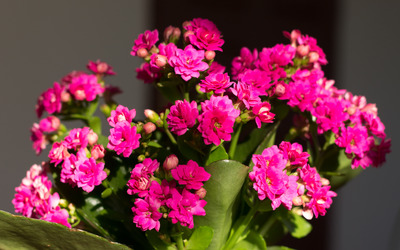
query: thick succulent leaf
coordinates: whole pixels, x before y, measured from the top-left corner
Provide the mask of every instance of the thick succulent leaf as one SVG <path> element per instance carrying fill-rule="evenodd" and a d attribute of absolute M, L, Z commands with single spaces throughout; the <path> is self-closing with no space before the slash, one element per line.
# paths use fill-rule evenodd
<path fill-rule="evenodd" d="M 283 246 L 271 246 L 267 248 L 269 249 L 267 250 L 293 250 L 295 249 Z"/>
<path fill-rule="evenodd" d="M 12 215 L 4 211 L 0 211 L 0 249 L 84 249 L 107 249 L 114 250 L 130 249 L 129 247 L 109 241 L 104 238 L 98 236 L 81 230 L 69 229 L 65 226 L 45 221 Z"/>
<path fill-rule="evenodd" d="M 213 230 L 211 227 L 205 226 L 200 226 L 202 227 L 197 227 L 189 239 L 186 245 L 186 249 L 189 250 L 200 250 L 207 249 L 211 242 L 213 237 Z"/>
<path fill-rule="evenodd" d="M 228 160 L 223 160 L 221 161 L 216 161 L 205 167 L 206 171 L 211 174 L 211 178 L 205 183 L 204 188 L 208 191 L 205 199 L 208 203 L 205 207 L 206 212 L 206 216 L 197 216 L 195 219 L 195 223 L 196 227 L 203 226 L 210 226 L 214 231 L 214 237 L 208 249 L 219 249 L 222 247 L 226 240 L 230 231 L 234 214 L 234 206 L 237 205 L 236 200 L 240 194 L 241 189 L 248 172 L 248 167 L 236 161 Z"/>
<path fill-rule="evenodd" d="M 247 237 L 241 241 L 237 243 L 233 250 L 267 250 L 267 246 L 263 236 L 262 236 L 254 231 L 250 231 L 247 235 Z"/>
<path fill-rule="evenodd" d="M 361 167 L 354 169 L 351 168 L 351 159 L 347 158 L 346 153 L 345 155 L 344 149 L 340 149 L 337 145 L 330 145 L 323 154 L 328 155 L 324 159 L 320 165 L 319 171 L 324 177 L 329 178 L 332 189 L 335 190 L 342 186 L 356 176 L 361 173 L 362 169 Z"/>
<path fill-rule="evenodd" d="M 279 126 L 279 122 L 278 122 L 270 126 L 269 129 L 263 138 L 263 139 L 257 147 L 253 154 L 260 154 L 264 151 L 263 150 L 274 145 L 277 129 Z M 251 169 L 254 165 L 253 161 L 252 163 L 251 161 L 249 165 Z"/>
<path fill-rule="evenodd" d="M 151 230 L 146 232 L 146 236 L 149 241 L 154 249 L 159 250 L 176 250 L 176 247 L 172 244 L 171 243 L 169 244 L 162 240 L 159 236 L 160 235 L 157 231 L 153 230 Z"/>
<path fill-rule="evenodd" d="M 302 217 L 292 212 L 285 209 L 281 209 L 277 210 L 279 213 L 279 219 L 281 220 L 283 224 L 293 237 L 298 238 L 302 238 L 306 236 L 312 231 L 312 227 L 310 223 Z"/>
<path fill-rule="evenodd" d="M 228 159 L 229 157 L 225 149 L 222 145 L 220 145 L 218 146 L 210 152 L 205 164 L 206 166 L 216 161 Z"/>
<path fill-rule="evenodd" d="M 179 137 L 178 136 L 177 141 L 179 151 L 183 156 L 189 160 L 193 160 L 197 162 L 203 162 L 201 153 L 197 150 L 195 148 L 192 144 L 193 144 L 192 132 L 191 134 L 190 131 Z"/>

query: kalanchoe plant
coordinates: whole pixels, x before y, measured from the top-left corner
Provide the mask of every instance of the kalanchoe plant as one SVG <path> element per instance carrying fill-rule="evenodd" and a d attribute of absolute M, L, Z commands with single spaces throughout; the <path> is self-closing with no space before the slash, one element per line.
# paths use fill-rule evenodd
<path fill-rule="evenodd" d="M 290 44 L 279 44 L 271 48 L 254 49 L 242 48 L 239 55 L 232 60 L 231 75 L 214 60 L 225 42 L 215 24 L 206 19 L 197 18 L 183 23 L 182 29 L 170 26 L 165 29 L 163 41 L 159 42 L 158 30 L 146 31 L 135 40 L 130 55 L 141 57 L 144 61 L 136 71 L 139 79 L 155 86 L 171 103 L 158 112 L 148 109 L 144 111 L 146 120 L 136 121 L 136 110 L 116 103 L 111 96 L 120 92 L 119 88 L 105 85 L 104 78 L 115 74 L 111 66 L 102 61 L 90 62 L 86 67 L 92 72 L 73 71 L 40 95 L 35 109 L 39 118 L 46 112 L 49 116 L 33 124 L 31 138 L 34 150 L 39 154 L 50 144 L 49 161 L 40 165 L 33 165 L 17 189 L 13 202 L 16 212 L 23 215 L 89 231 L 113 241 L 143 249 L 236 249 L 266 249 L 266 245 L 277 244 L 282 235 L 288 233 L 297 238 L 307 236 L 312 226 L 306 221 L 325 215 L 337 195 L 334 190 L 352 178 L 361 170 L 370 166 L 377 167 L 384 163 L 386 154 L 390 152 L 390 139 L 386 138 L 385 127 L 379 118 L 375 104 L 367 103 L 366 98 L 335 87 L 333 80 L 326 79 L 321 67 L 327 63 L 326 56 L 315 39 L 296 30 L 283 33 L 290 40 Z M 107 117 L 108 134 L 102 135 L 101 119 L 94 114 L 98 108 Z M 84 127 L 68 129 L 62 122 L 69 120 L 81 120 Z"/>

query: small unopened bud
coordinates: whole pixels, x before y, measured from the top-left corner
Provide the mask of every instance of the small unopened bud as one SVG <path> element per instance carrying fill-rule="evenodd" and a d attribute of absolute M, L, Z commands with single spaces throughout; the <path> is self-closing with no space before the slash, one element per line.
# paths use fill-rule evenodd
<path fill-rule="evenodd" d="M 171 26 L 168 26 L 164 31 L 164 40 L 167 42 L 174 42 L 179 39 L 179 37 L 181 34 L 181 32 L 179 28 Z"/>
<path fill-rule="evenodd" d="M 88 135 L 87 134 L 88 143 L 91 147 L 92 146 L 97 143 L 98 139 L 98 135 L 92 130 L 91 129 Z"/>
<path fill-rule="evenodd" d="M 214 59 L 216 54 L 214 51 L 206 51 L 205 54 L 205 59 L 209 61 L 210 61 Z"/>
<path fill-rule="evenodd" d="M 179 162 L 179 160 L 177 156 L 173 154 L 171 155 L 169 155 L 165 160 L 163 164 L 163 166 L 164 170 L 169 171 L 177 167 Z"/>
<path fill-rule="evenodd" d="M 319 58 L 319 54 L 316 52 L 310 52 L 309 55 L 309 62 L 312 63 L 317 62 Z"/>
<path fill-rule="evenodd" d="M 201 187 L 200 189 L 195 192 L 195 194 L 199 196 L 200 199 L 203 199 L 206 195 L 207 192 L 205 188 Z"/>
<path fill-rule="evenodd" d="M 274 94 L 279 97 L 283 96 L 286 92 L 286 87 L 285 85 L 287 84 L 279 82 L 278 82 L 275 87 Z"/>
<path fill-rule="evenodd" d="M 145 155 L 141 154 L 143 155 L 139 155 L 137 159 L 138 159 L 139 162 L 143 162 L 145 159 L 146 158 Z"/>
<path fill-rule="evenodd" d="M 189 42 L 189 36 L 194 35 L 194 32 L 192 31 L 186 31 L 183 36 L 185 41 L 188 42 Z"/>
<path fill-rule="evenodd" d="M 311 209 L 304 209 L 302 214 L 305 219 L 310 220 L 313 218 L 313 213 Z"/>
<path fill-rule="evenodd" d="M 165 66 L 167 63 L 167 57 L 163 55 L 157 55 L 155 59 L 155 63 L 159 68 L 160 66 L 160 68 Z"/>
<path fill-rule="evenodd" d="M 147 123 L 143 125 L 143 129 L 147 135 L 148 134 L 149 134 L 155 131 L 156 130 L 156 126 L 155 124 L 151 122 L 147 122 Z"/>
<path fill-rule="evenodd" d="M 147 118 L 152 122 L 154 123 L 158 121 L 160 118 L 160 116 L 154 111 L 149 109 L 145 109 L 144 112 L 144 114 L 146 117 Z"/>
<path fill-rule="evenodd" d="M 293 201 L 293 205 L 297 206 L 301 206 L 303 205 L 303 201 L 301 197 L 302 196 L 298 196 L 294 198 L 293 197 L 292 203 Z"/>
<path fill-rule="evenodd" d="M 107 71 L 109 67 L 109 65 L 108 64 L 104 62 L 100 62 L 97 66 L 97 69 L 98 73 L 103 73 L 107 72 Z"/>
<path fill-rule="evenodd" d="M 99 144 L 98 144 L 94 146 L 91 151 L 91 156 L 96 160 L 104 158 L 105 153 L 105 149 L 103 145 Z"/>
<path fill-rule="evenodd" d="M 69 102 L 71 99 L 71 97 L 69 93 L 67 92 L 62 92 L 61 95 L 61 102 Z"/>
<path fill-rule="evenodd" d="M 329 180 L 325 178 L 322 178 L 320 179 L 321 183 L 322 186 L 326 186 L 330 185 L 330 181 Z"/>
<path fill-rule="evenodd" d="M 147 56 L 148 56 L 148 52 L 147 49 L 143 48 L 139 48 L 141 49 L 138 49 L 136 53 L 138 57 L 143 58 Z"/>
<path fill-rule="evenodd" d="M 297 47 L 297 51 L 298 55 L 301 55 L 299 56 L 303 57 L 309 54 L 310 49 L 309 45 L 300 45 Z"/>
<path fill-rule="evenodd" d="M 184 28 L 188 26 L 191 26 L 191 22 L 189 21 L 185 21 L 184 23 L 183 21 L 182 27 L 184 27 Z"/>

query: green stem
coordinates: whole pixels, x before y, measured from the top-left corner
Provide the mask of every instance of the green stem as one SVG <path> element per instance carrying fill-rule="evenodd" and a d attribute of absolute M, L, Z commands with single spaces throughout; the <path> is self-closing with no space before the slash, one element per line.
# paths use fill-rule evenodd
<path fill-rule="evenodd" d="M 183 95 L 185 100 L 189 102 L 190 102 L 189 89 L 189 83 L 185 83 L 184 86 L 184 91 Z"/>
<path fill-rule="evenodd" d="M 230 146 L 228 154 L 230 159 L 234 159 L 233 158 L 235 154 L 236 149 L 239 137 L 242 129 L 243 123 L 240 123 L 237 128 L 233 135 Z"/>
<path fill-rule="evenodd" d="M 314 152 L 315 152 L 314 158 L 313 165 L 317 165 L 315 164 L 320 161 L 321 147 L 318 139 L 317 128 L 317 124 L 315 123 L 310 119 L 310 130 L 313 143 L 315 148 Z"/>
<path fill-rule="evenodd" d="M 274 217 L 274 214 L 271 214 L 271 215 L 267 221 L 258 231 L 260 235 L 265 236 L 267 233 L 271 228 L 277 219 L 275 215 Z"/>
<path fill-rule="evenodd" d="M 177 143 L 174 137 L 171 133 L 168 128 L 165 128 L 165 131 L 168 137 L 173 144 L 176 145 Z"/>
<path fill-rule="evenodd" d="M 246 230 L 248 227 L 252 219 L 258 210 L 258 205 L 259 207 L 260 202 L 257 201 L 246 216 L 243 221 L 234 233 L 235 234 L 231 235 L 225 244 L 223 249 L 226 250 L 228 250 L 233 249 L 233 248 L 236 244 L 238 240 Z"/>
<path fill-rule="evenodd" d="M 183 233 L 179 230 L 179 226 L 176 225 L 175 229 L 176 231 L 172 236 L 174 239 L 176 243 L 177 247 L 178 250 L 184 250 L 184 247 L 182 235 Z"/>

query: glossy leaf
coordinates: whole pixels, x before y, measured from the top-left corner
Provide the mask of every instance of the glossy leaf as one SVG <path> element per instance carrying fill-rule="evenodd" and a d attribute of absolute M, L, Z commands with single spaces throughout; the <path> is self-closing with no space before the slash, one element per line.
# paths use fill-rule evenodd
<path fill-rule="evenodd" d="M 129 247 L 109 241 L 104 238 L 98 236 L 81 230 L 69 229 L 65 226 L 41 220 L 27 218 L 22 216 L 16 216 L 0 210 L 0 249 L 84 249 L 95 249 L 126 250 L 130 249 Z"/>
<path fill-rule="evenodd" d="M 157 231 L 153 230 L 150 230 L 146 232 L 146 236 L 149 241 L 154 249 L 159 250 L 176 250 L 176 248 L 173 244 L 169 244 L 164 241 L 159 237 L 160 235 Z"/>
<path fill-rule="evenodd" d="M 218 146 L 213 150 L 210 152 L 207 160 L 205 164 L 206 166 L 213 162 L 220 160 L 225 160 L 229 158 L 229 157 L 225 149 L 221 144 L 220 146 Z"/>
<path fill-rule="evenodd" d="M 263 236 L 262 236 L 254 231 L 250 231 L 247 235 L 246 238 L 236 244 L 236 246 L 231 250 L 267 250 L 267 246 Z"/>
<path fill-rule="evenodd" d="M 195 223 L 196 227 L 203 226 L 210 226 L 214 231 L 214 237 L 208 249 L 220 249 L 224 244 L 227 239 L 232 223 L 235 207 L 237 204 L 235 202 L 241 192 L 240 192 L 245 179 L 248 173 L 248 167 L 236 161 L 228 160 L 223 160 L 221 161 L 214 162 L 205 167 L 206 171 L 211 174 L 211 178 L 205 183 L 204 188 L 208 191 L 205 199 L 208 203 L 205 207 L 206 212 L 206 216 L 197 216 L 195 219 Z"/>
<path fill-rule="evenodd" d="M 202 227 L 197 227 L 189 239 L 186 245 L 186 249 L 189 250 L 200 250 L 207 249 L 211 242 L 213 237 L 213 229 L 210 227 L 204 226 L 200 226 Z"/>
<path fill-rule="evenodd" d="M 285 209 L 280 209 L 279 212 L 279 218 L 282 222 L 291 235 L 295 238 L 302 238 L 306 236 L 312 231 L 312 227 L 310 223 L 301 216 L 298 215 L 292 212 Z"/>

